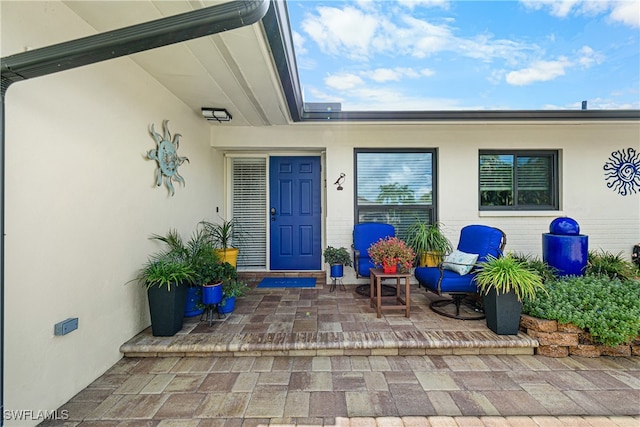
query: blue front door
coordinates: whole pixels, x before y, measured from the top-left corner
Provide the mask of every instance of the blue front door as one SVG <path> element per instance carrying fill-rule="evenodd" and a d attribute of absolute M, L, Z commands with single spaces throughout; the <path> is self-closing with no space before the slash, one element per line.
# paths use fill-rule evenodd
<path fill-rule="evenodd" d="M 321 214 L 320 157 L 304 156 L 270 157 L 270 270 L 321 270 Z"/>

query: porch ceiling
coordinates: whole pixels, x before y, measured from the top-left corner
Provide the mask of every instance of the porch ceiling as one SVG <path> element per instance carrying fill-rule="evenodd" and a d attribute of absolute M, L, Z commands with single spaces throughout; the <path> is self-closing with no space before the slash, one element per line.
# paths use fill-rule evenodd
<path fill-rule="evenodd" d="M 201 107 L 215 107 L 226 108 L 234 119 L 223 126 L 262 126 L 286 124 L 290 122 L 288 111 L 261 22 L 252 25 L 197 39 L 135 54 L 129 57 L 199 115 Z M 99 32 L 112 30 L 223 3 L 225 1 L 199 0 L 158 0 L 130 1 L 64 1 L 65 5 Z M 212 121 L 212 126 L 220 125 Z"/>

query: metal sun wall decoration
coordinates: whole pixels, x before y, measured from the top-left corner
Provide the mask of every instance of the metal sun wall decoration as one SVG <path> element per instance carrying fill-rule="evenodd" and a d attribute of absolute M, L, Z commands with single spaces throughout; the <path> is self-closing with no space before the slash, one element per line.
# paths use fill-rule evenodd
<path fill-rule="evenodd" d="M 159 135 L 154 129 L 154 124 L 150 124 L 150 132 L 156 143 L 156 149 L 148 151 L 147 156 L 148 159 L 157 161 L 158 167 L 156 171 L 156 185 L 161 186 L 164 178 L 164 183 L 169 191 L 170 195 L 173 196 L 175 192 L 172 181 L 180 182 L 185 185 L 184 178 L 178 172 L 178 167 L 182 165 L 185 161 L 189 162 L 189 158 L 178 156 L 177 151 L 179 147 L 179 142 L 180 134 L 175 134 L 172 140 L 168 127 L 168 120 L 163 120 L 164 136 Z"/>
<path fill-rule="evenodd" d="M 607 182 L 607 187 L 612 189 L 623 196 L 634 194 L 640 190 L 640 155 L 634 148 L 627 148 L 625 153 L 625 149 L 612 152 L 610 157 L 603 167 L 605 171 L 605 178 Z"/>

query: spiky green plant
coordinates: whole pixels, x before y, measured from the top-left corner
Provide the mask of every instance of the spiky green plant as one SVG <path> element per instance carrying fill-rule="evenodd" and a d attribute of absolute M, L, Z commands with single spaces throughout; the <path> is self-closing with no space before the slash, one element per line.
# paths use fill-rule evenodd
<path fill-rule="evenodd" d="M 451 252 L 453 247 L 449 239 L 444 234 L 441 228 L 442 224 L 438 222 L 431 224 L 417 218 L 414 223 L 410 224 L 407 228 L 405 241 L 415 252 L 419 256 L 426 252 L 438 252 L 443 254 L 447 254 Z"/>
<path fill-rule="evenodd" d="M 140 272 L 138 279 L 141 282 L 148 288 L 156 286 L 161 288 L 166 286 L 169 292 L 172 285 L 178 286 L 184 283 L 189 283 L 193 281 L 195 274 L 193 268 L 182 260 L 177 259 L 170 256 L 155 258 L 149 259 Z"/>
<path fill-rule="evenodd" d="M 498 258 L 491 256 L 487 256 L 487 261 L 479 264 L 478 271 L 474 279 L 481 294 L 487 294 L 491 288 L 494 288 L 498 294 L 502 294 L 514 291 L 519 301 L 523 301 L 524 298 L 534 299 L 536 295 L 536 290 L 544 290 L 542 280 L 539 274 L 527 266 L 525 262 L 521 261 L 510 255 Z"/>
<path fill-rule="evenodd" d="M 532 269 L 538 273 L 542 279 L 543 283 L 546 283 L 557 278 L 558 276 L 558 270 L 542 260 L 538 257 L 534 255 L 517 252 L 515 252 L 510 255 L 517 260 L 526 264 L 528 268 Z"/>
<path fill-rule="evenodd" d="M 638 276 L 639 272 L 638 268 L 634 266 L 631 262 L 625 260 L 621 253 L 615 254 L 610 253 L 603 250 L 597 251 L 589 251 L 586 272 L 586 274 L 602 274 L 612 278 L 619 278 L 622 280 L 630 279 Z"/>
<path fill-rule="evenodd" d="M 214 223 L 206 221 L 201 221 L 200 224 L 210 242 L 217 248 L 222 249 L 228 249 L 233 247 L 234 240 L 238 239 L 239 235 L 238 225 L 234 218 L 229 220 L 222 220 L 221 223 Z"/>

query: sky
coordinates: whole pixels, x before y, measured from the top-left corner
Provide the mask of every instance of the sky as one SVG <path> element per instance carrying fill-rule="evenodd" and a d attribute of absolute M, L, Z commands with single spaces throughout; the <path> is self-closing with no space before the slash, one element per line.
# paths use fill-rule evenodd
<path fill-rule="evenodd" d="M 582 101 L 587 101 L 587 109 L 640 109 L 640 0 L 511 0 L 495 1 L 399 0 L 337 1 L 288 0 L 287 4 L 304 102 L 340 102 L 343 111 L 524 110 L 556 110 L 581 109 Z"/>

